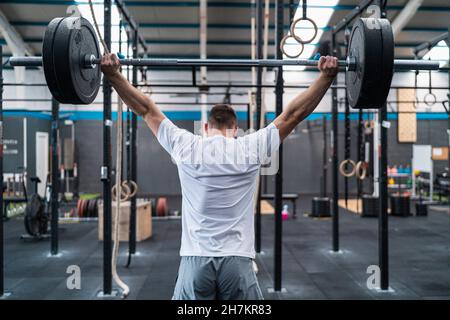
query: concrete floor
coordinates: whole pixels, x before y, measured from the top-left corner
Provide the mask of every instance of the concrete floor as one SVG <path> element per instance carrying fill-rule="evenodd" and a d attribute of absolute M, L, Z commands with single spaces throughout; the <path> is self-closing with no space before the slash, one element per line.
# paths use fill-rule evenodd
<path fill-rule="evenodd" d="M 377 219 L 362 217 L 340 210 L 340 230 L 341 254 L 331 253 L 331 219 L 313 219 L 303 215 L 310 210 L 310 198 L 300 198 L 298 206 L 298 219 L 283 221 L 283 261 L 282 284 L 286 291 L 281 293 L 269 293 L 268 289 L 273 286 L 273 216 L 263 216 L 262 243 L 263 252 L 257 256 L 259 283 L 266 299 L 450 299 L 450 217 L 448 212 L 431 210 L 428 217 L 390 217 L 389 239 L 390 243 L 390 282 L 393 292 L 378 292 L 367 288 L 367 267 L 378 264 Z M 50 241 L 24 242 L 18 238 L 24 232 L 22 220 L 16 219 L 5 222 L 5 287 L 13 293 L 8 299 L 95 299 L 97 292 L 102 289 L 102 243 L 97 240 L 97 224 L 93 222 L 61 225 L 60 238 L 60 257 L 49 257 Z M 127 244 L 122 243 L 118 271 L 131 290 L 128 299 L 170 299 L 174 288 L 179 260 L 178 254 L 181 228 L 180 220 L 158 220 L 153 223 L 154 236 L 149 240 L 137 244 L 138 255 L 134 257 L 130 268 L 125 268 Z M 69 290 L 66 285 L 67 277 L 66 269 L 70 264 L 81 267 L 81 290 Z"/>

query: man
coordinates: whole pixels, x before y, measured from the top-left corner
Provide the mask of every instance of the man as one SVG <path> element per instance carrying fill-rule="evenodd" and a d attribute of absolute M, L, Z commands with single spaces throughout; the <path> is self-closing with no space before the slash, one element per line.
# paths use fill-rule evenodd
<path fill-rule="evenodd" d="M 177 165 L 182 191 L 182 234 L 180 254 L 181 260 L 173 299 L 263 299 L 252 264 L 255 257 L 254 244 L 254 197 L 261 164 L 269 162 L 271 157 L 277 150 L 281 142 L 290 134 L 292 130 L 316 108 L 337 74 L 337 59 L 333 57 L 321 57 L 318 63 L 320 75 L 308 89 L 293 99 L 281 115 L 266 127 L 254 133 L 237 138 L 237 119 L 234 110 L 228 105 L 215 105 L 209 113 L 208 123 L 204 126 L 206 137 L 202 137 L 176 127 L 157 107 L 151 99 L 128 83 L 119 71 L 120 64 L 116 56 L 111 53 L 102 57 L 101 69 L 124 102 L 136 113 L 142 117 L 165 150 L 169 153 Z"/>

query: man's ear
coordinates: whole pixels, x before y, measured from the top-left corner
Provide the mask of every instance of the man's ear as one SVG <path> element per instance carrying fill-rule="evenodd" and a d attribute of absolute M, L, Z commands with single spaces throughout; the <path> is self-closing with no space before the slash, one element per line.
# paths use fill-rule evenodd
<path fill-rule="evenodd" d="M 207 134 L 208 132 L 208 123 L 205 123 L 204 126 L 204 130 Z"/>

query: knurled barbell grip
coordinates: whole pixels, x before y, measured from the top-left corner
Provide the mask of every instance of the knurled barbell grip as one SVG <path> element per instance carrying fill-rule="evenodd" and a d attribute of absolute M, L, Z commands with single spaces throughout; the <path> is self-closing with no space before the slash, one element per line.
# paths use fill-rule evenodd
<path fill-rule="evenodd" d="M 228 59 L 163 59 L 141 58 L 135 58 L 131 59 L 118 59 L 122 65 L 143 66 L 205 66 L 228 67 L 268 67 L 291 66 L 317 66 L 318 62 L 317 60 L 308 60 L 304 59 L 294 60 L 254 60 L 246 59 L 248 60 Z M 347 67 L 348 65 L 347 61 L 339 60 L 337 64 L 341 67 Z M 92 64 L 100 64 L 100 59 L 91 59 Z"/>
<path fill-rule="evenodd" d="M 120 63 L 123 65 L 144 66 L 211 66 L 234 67 L 268 67 L 291 66 L 317 66 L 318 62 L 317 60 L 309 60 L 305 59 L 293 60 L 258 60 L 220 59 L 163 59 L 141 58 L 134 58 L 132 59 L 120 59 Z M 42 66 L 42 57 L 12 57 L 8 60 L 11 66 Z M 96 65 L 100 64 L 100 59 L 90 56 L 86 56 L 83 67 L 87 68 L 91 68 Z M 353 66 L 353 64 L 343 60 L 339 60 L 337 64 L 341 67 L 345 67 L 350 66 L 350 70 Z"/>
<path fill-rule="evenodd" d="M 120 63 L 123 65 L 148 66 L 205 66 L 228 67 L 267 67 L 290 66 L 317 66 L 318 60 L 312 60 L 303 59 L 293 60 L 250 60 L 228 59 L 165 59 L 139 58 L 137 59 L 120 59 Z M 419 60 L 394 60 L 394 70 L 439 70 L 439 61 Z M 11 66 L 42 66 L 42 57 L 12 57 L 8 60 Z M 350 58 L 347 60 L 339 60 L 337 64 L 341 67 L 348 67 L 348 70 L 354 70 L 356 63 Z M 95 65 L 100 63 L 100 58 L 86 57 L 84 67 Z"/>

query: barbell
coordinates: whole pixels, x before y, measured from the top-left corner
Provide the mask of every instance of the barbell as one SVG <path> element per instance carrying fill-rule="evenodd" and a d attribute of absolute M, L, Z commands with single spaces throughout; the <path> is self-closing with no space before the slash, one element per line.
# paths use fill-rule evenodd
<path fill-rule="evenodd" d="M 94 29 L 87 19 L 80 17 L 53 18 L 46 29 L 43 41 L 42 57 L 11 57 L 8 62 L 12 66 L 43 66 L 46 82 L 54 98 L 61 103 L 76 104 L 89 104 L 93 102 L 100 88 L 101 72 L 97 66 L 100 62 L 100 49 Z M 346 76 L 346 87 L 350 105 L 354 108 L 380 108 L 386 101 L 389 91 L 394 70 L 439 70 L 439 62 L 424 60 L 394 60 L 394 42 L 391 25 L 387 19 L 361 18 L 355 22 L 350 36 L 347 59 L 338 61 L 339 68 L 345 68 Z M 180 67 L 212 66 L 219 67 L 269 67 L 292 66 L 317 66 L 318 61 L 305 59 L 291 60 L 271 60 L 267 59 L 257 60 L 223 59 L 172 59 L 136 58 L 119 60 L 122 65 L 143 66 Z"/>
<path fill-rule="evenodd" d="M 292 66 L 309 66 L 311 67 L 318 66 L 318 60 L 299 59 L 295 60 L 265 59 L 169 59 L 147 58 L 118 59 L 121 65 L 140 66 L 186 67 L 212 66 L 219 67 L 269 67 Z M 394 70 L 435 70 L 439 69 L 439 62 L 427 60 L 406 60 L 396 59 L 394 62 Z M 11 66 L 20 66 L 39 67 L 43 66 L 43 57 L 28 57 L 12 57 L 8 60 Z M 93 55 L 86 55 L 82 61 L 81 68 L 94 68 L 100 64 L 101 60 Z M 356 70 L 356 62 L 349 57 L 347 60 L 338 60 L 338 66 L 343 67 L 348 71 L 352 71 Z"/>

